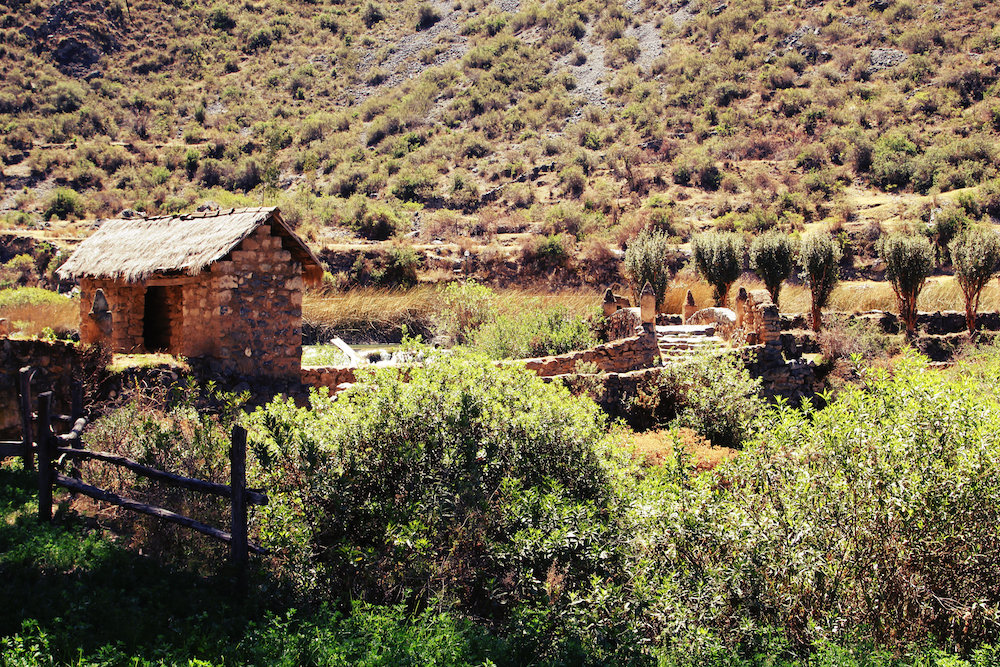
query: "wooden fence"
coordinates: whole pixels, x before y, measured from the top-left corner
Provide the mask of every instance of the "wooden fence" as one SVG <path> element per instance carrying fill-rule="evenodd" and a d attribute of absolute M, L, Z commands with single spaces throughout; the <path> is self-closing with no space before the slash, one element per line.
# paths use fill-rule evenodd
<path fill-rule="evenodd" d="M 73 492 L 185 527 L 229 544 L 231 560 L 245 577 L 249 553 L 265 554 L 266 550 L 248 540 L 247 509 L 249 505 L 267 505 L 268 499 L 264 493 L 246 488 L 246 430 L 239 426 L 233 426 L 230 459 L 231 472 L 230 486 L 183 476 L 150 467 L 116 454 L 83 449 L 81 436 L 88 423 L 82 412 L 82 387 L 74 385 L 71 415 L 57 415 L 52 413 L 52 391 L 39 393 L 36 414 L 31 409 L 31 369 L 23 368 L 20 372 L 20 407 L 23 438 L 19 441 L 0 441 L 0 458 L 22 457 L 25 470 L 35 470 L 35 459 L 37 454 L 39 520 L 49 522 L 52 518 L 53 486 L 61 486 Z M 144 477 L 199 493 L 220 496 L 230 500 L 230 532 L 225 531 L 172 511 L 120 496 L 108 490 L 84 483 L 75 465 L 69 476 L 60 472 L 68 460 L 93 460 L 124 468 Z M 56 435 L 51 427 L 54 420 L 73 424 L 66 434 Z"/>

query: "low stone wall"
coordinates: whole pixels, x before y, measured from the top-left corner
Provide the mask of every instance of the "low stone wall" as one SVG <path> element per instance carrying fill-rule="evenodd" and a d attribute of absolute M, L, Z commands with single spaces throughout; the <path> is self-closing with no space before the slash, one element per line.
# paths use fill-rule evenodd
<path fill-rule="evenodd" d="M 354 383 L 356 379 L 355 373 L 355 369 L 351 367 L 303 367 L 301 370 L 301 378 L 302 384 L 317 388 L 326 387 L 334 394 L 340 385 L 346 383 Z"/>
<path fill-rule="evenodd" d="M 918 332 L 933 335 L 959 334 L 967 331 L 964 311 L 928 311 L 918 312 L 917 327 Z M 848 323 L 857 321 L 868 322 L 876 325 L 885 333 L 895 334 L 901 332 L 901 325 L 897 314 L 885 311 L 870 311 L 862 313 L 850 313 L 833 311 L 823 315 L 824 325 L 836 322 Z M 977 314 L 977 330 L 988 331 L 1000 331 L 1000 311 L 985 311 Z M 803 314 L 781 314 L 781 330 L 788 331 L 809 328 L 809 317 Z"/>
<path fill-rule="evenodd" d="M 527 369 L 535 372 L 542 377 L 574 373 L 578 372 L 580 365 L 592 365 L 594 370 L 609 373 L 620 373 L 660 365 L 660 355 L 655 335 L 651 332 L 640 335 L 618 340 L 589 349 L 556 356 L 549 356 L 522 360 Z"/>

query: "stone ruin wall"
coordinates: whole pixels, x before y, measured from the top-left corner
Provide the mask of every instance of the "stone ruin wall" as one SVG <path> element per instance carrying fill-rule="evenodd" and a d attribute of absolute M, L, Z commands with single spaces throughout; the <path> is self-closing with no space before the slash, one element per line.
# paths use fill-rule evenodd
<path fill-rule="evenodd" d="M 230 260 L 217 262 L 211 266 L 211 274 L 216 282 L 214 293 L 217 309 L 212 326 L 215 330 L 206 334 L 219 336 L 211 357 L 218 361 L 220 369 L 237 372 L 241 375 L 298 378 L 301 370 L 301 319 L 303 290 L 302 267 L 282 245 L 281 237 L 271 234 L 269 226 L 263 225 L 230 254 Z"/>
<path fill-rule="evenodd" d="M 640 368 L 647 368 L 659 364 L 660 355 L 654 333 L 644 333 L 641 335 L 628 337 L 588 349 L 555 356 L 547 356 L 523 360 L 526 368 L 543 377 L 580 372 L 580 365 L 591 366 L 599 372 L 612 373 L 628 372 Z"/>
<path fill-rule="evenodd" d="M 0 432 L 8 433 L 13 437 L 20 438 L 19 385 L 19 369 L 28 365 L 37 371 L 30 385 L 33 397 L 44 391 L 53 391 L 54 410 L 57 414 L 70 412 L 71 386 L 74 379 L 88 380 L 98 372 L 99 358 L 89 358 L 81 352 L 81 346 L 75 343 L 62 341 L 22 340 L 5 338 L 0 340 Z"/>
<path fill-rule="evenodd" d="M 301 369 L 301 381 L 303 385 L 319 388 L 325 387 L 329 389 L 331 393 L 336 393 L 340 385 L 347 383 L 354 383 L 356 379 L 355 369 L 351 367 L 305 367 Z"/>

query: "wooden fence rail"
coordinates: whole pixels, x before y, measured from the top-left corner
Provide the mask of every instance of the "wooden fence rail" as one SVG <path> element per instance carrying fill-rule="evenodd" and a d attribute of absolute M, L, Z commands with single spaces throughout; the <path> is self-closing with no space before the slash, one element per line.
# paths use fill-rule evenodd
<path fill-rule="evenodd" d="M 230 549 L 230 560 L 238 567 L 244 582 L 249 553 L 266 554 L 266 550 L 248 540 L 247 509 L 249 505 L 267 505 L 268 499 L 264 493 L 246 487 L 246 430 L 239 426 L 233 426 L 230 459 L 231 476 L 229 485 L 196 479 L 153 468 L 116 454 L 84 449 L 80 438 L 88 422 L 82 415 L 82 388 L 73 390 L 72 415 L 53 415 L 52 410 L 52 391 L 43 392 L 38 395 L 37 414 L 31 411 L 30 381 L 33 374 L 30 368 L 22 368 L 20 375 L 22 431 L 22 441 L 0 441 L 0 458 L 22 457 L 25 470 L 33 470 L 37 454 L 38 498 L 39 520 L 52 521 L 52 486 L 61 486 L 72 492 L 185 527 L 226 543 Z M 74 466 L 69 476 L 57 471 L 68 460 L 93 460 L 127 469 L 138 475 L 198 493 L 218 496 L 229 499 L 231 507 L 229 532 L 166 509 L 140 502 L 83 482 L 78 467 Z M 69 432 L 58 436 L 53 432 L 52 421 L 57 417 L 74 425 Z"/>

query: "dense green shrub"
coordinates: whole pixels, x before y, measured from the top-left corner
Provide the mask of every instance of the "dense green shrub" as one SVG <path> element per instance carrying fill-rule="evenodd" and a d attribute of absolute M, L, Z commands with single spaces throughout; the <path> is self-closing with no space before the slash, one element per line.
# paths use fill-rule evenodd
<path fill-rule="evenodd" d="M 728 301 L 728 293 L 732 285 L 742 274 L 745 248 L 743 239 L 740 235 L 729 232 L 710 232 L 695 235 L 692 240 L 692 257 L 698 273 L 713 287 L 716 306 L 726 307 Z"/>
<path fill-rule="evenodd" d="M 962 291 L 965 303 L 967 327 L 970 333 L 974 331 L 980 296 L 984 288 L 1000 268 L 1000 240 L 991 228 L 977 226 L 964 230 L 951 243 L 949 247 L 956 279 Z"/>
<path fill-rule="evenodd" d="M 660 373 L 654 412 L 660 420 L 674 427 L 689 427 L 718 447 L 741 448 L 752 434 L 753 423 L 765 409 L 765 404 L 759 395 L 761 384 L 759 379 L 751 378 L 742 361 L 734 356 L 703 355 L 683 364 L 668 364 Z"/>
<path fill-rule="evenodd" d="M 778 305 L 780 291 L 782 282 L 790 276 L 795 265 L 796 248 L 793 242 L 788 235 L 777 230 L 773 230 L 765 234 L 755 237 L 750 246 L 749 253 L 750 267 L 764 283 L 774 303 Z"/>
<path fill-rule="evenodd" d="M 660 309 L 671 275 L 669 261 L 671 253 L 671 248 L 666 231 L 644 229 L 628 243 L 624 260 L 624 271 L 631 284 L 635 302 L 639 302 L 639 293 L 647 282 L 652 286 L 656 300 L 656 307 Z"/>
<path fill-rule="evenodd" d="M 905 324 L 907 333 L 911 335 L 915 332 L 917 313 L 917 300 L 934 265 L 934 254 L 929 242 L 925 237 L 898 232 L 879 238 L 877 246 L 879 255 L 886 265 L 886 278 L 891 282 L 900 312 L 900 317 Z"/>
<path fill-rule="evenodd" d="M 67 188 L 57 188 L 50 197 L 42 215 L 47 220 L 55 217 L 59 219 L 67 219 L 71 217 L 78 217 L 82 215 L 83 209 L 79 196 L 74 190 Z"/>
<path fill-rule="evenodd" d="M 651 540 L 645 555 L 654 559 L 647 567 L 664 574 L 667 644 L 694 651 L 743 647 L 751 635 L 759 642 L 776 630 L 792 645 L 842 642 L 845 623 L 884 647 L 939 632 L 951 642 L 970 648 L 991 635 L 1000 600 L 1000 585 L 993 573 L 1000 559 L 995 537 L 998 526 L 998 404 L 979 389 L 998 378 L 995 356 L 981 381 L 943 376 L 911 358 L 898 362 L 893 373 L 863 368 L 863 385 L 845 390 L 830 406 L 819 412 L 783 409 L 768 415 L 758 438 L 724 475 L 730 491 L 719 495 L 716 478 L 694 480 L 690 495 L 666 490 L 658 497 L 662 505 L 650 522 L 663 541 Z M 705 633 L 706 625 L 727 630 Z"/>
<path fill-rule="evenodd" d="M 814 331 L 820 331 L 822 326 L 822 311 L 839 279 L 839 264 L 842 254 L 840 247 L 829 232 L 814 231 L 804 236 L 800 247 L 799 264 L 803 271 L 802 277 L 810 287 L 812 327 Z"/>
<path fill-rule="evenodd" d="M 927 231 L 933 240 L 936 260 L 939 265 L 948 261 L 948 249 L 953 239 L 965 229 L 971 225 L 971 221 L 963 209 L 957 206 L 950 206 L 938 210 L 932 213 L 932 218 Z"/>
<path fill-rule="evenodd" d="M 492 615 L 516 602 L 545 598 L 544 575 L 555 561 L 568 568 L 566 594 L 584 585 L 610 565 L 599 558 L 603 528 L 596 516 L 609 500 L 609 477 L 599 454 L 605 424 L 595 404 L 514 365 L 500 365 L 458 353 L 429 357 L 422 365 L 364 371 L 354 388 L 331 398 L 315 391 L 311 396 L 312 409 L 297 408 L 292 401 L 277 400 L 252 415 L 251 441 L 258 464 L 253 471 L 256 481 L 269 489 L 270 504 L 261 511 L 261 536 L 282 554 L 282 571 L 318 595 L 390 601 L 437 596 Z"/>
<path fill-rule="evenodd" d="M 572 315 L 565 307 L 541 308 L 528 307 L 516 314 L 504 314 L 478 328 L 472 336 L 471 345 L 493 359 L 518 359 L 563 354 L 571 351 L 587 349 L 594 346 L 597 341 L 588 321 L 582 317 Z"/>

